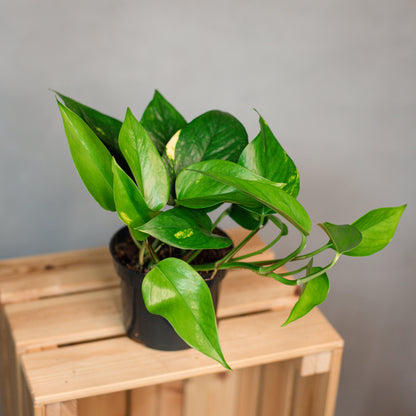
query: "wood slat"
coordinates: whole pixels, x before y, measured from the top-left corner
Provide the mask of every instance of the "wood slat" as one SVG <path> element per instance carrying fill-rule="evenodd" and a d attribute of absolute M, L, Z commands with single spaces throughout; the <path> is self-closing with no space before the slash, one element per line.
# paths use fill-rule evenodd
<path fill-rule="evenodd" d="M 293 396 L 295 372 L 295 360 L 288 360 L 264 365 L 262 371 L 261 394 L 259 406 L 259 416 L 291 416 Z"/>
<path fill-rule="evenodd" d="M 19 354 L 30 349 L 87 341 L 103 338 L 124 335 L 125 331 L 122 324 L 120 289 L 118 288 L 59 297 L 7 305 L 6 309 L 7 317 L 13 330 L 17 348 Z M 272 279 L 259 276 L 247 270 L 232 271 L 226 276 L 221 287 L 218 310 L 218 317 L 222 318 L 250 312 L 254 313 L 260 311 L 293 305 L 297 299 L 294 288 L 282 285 Z"/>
<path fill-rule="evenodd" d="M 127 398 L 128 392 L 117 392 L 104 395 L 95 396 L 79 400 L 78 401 L 78 411 L 77 416 L 90 416 L 94 415 L 105 416 L 125 416 L 127 411 Z"/>
<path fill-rule="evenodd" d="M 10 404 L 10 375 L 9 377 L 10 366 L 8 358 L 8 332 L 6 326 L 6 321 L 4 307 L 3 305 L 0 305 L 0 367 L 0 397 L 1 413 L 4 415 L 8 415 L 11 413 Z"/>
<path fill-rule="evenodd" d="M 78 414 L 78 409 L 77 402 L 76 400 L 72 400 L 70 401 L 50 404 L 45 407 L 45 416 L 77 416 Z"/>
<path fill-rule="evenodd" d="M 119 286 L 119 279 L 114 271 L 108 247 L 96 248 L 10 259 L 0 261 L 0 304 L 19 302 L 53 296 L 57 296 L 65 294 L 81 292 Z M 257 234 L 239 253 L 243 254 L 260 249 L 265 246 L 262 240 Z M 226 230 L 236 244 L 247 235 L 247 231 L 240 228 Z"/>
<path fill-rule="evenodd" d="M 291 416 L 322 416 L 326 413 L 324 413 L 328 382 L 328 373 L 309 375 L 311 376 L 303 376 L 298 372 L 296 372 L 295 379 L 295 389 Z"/>
<path fill-rule="evenodd" d="M 242 369 L 235 371 L 239 373 L 238 380 L 238 391 L 235 416 L 252 416 L 257 414 L 259 402 L 261 374 L 261 366 L 255 366 Z"/>
<path fill-rule="evenodd" d="M 194 416 L 192 415 L 205 416 L 217 415 L 226 416 L 236 416 L 236 409 L 238 390 L 238 370 L 231 372 L 224 372 L 197 377 L 186 381 L 185 386 L 185 399 L 183 416 Z"/>
<path fill-rule="evenodd" d="M 23 355 L 22 362 L 37 404 L 56 402 L 126 390 L 222 371 L 221 365 L 194 350 L 169 352 L 153 350 L 124 337 L 98 342 L 94 342 L 53 350 Z M 232 368 L 236 369 L 294 358 L 342 347 L 343 343 L 342 339 L 316 308 L 307 316 L 287 327 L 280 328 L 289 311 L 281 310 L 227 319 L 220 322 L 219 329 L 221 343 L 225 356 Z"/>
<path fill-rule="evenodd" d="M 20 302 L 49 296 L 53 296 L 115 286 L 119 285 L 118 279 L 112 267 L 112 261 L 107 247 L 67 252 L 0 261 L 0 303 Z"/>
<path fill-rule="evenodd" d="M 339 383 L 343 351 L 341 347 L 332 351 L 332 355 L 330 369 L 328 376 L 327 394 L 325 399 L 325 403 L 324 416 L 330 416 L 334 415 L 335 411 L 336 401 Z"/>

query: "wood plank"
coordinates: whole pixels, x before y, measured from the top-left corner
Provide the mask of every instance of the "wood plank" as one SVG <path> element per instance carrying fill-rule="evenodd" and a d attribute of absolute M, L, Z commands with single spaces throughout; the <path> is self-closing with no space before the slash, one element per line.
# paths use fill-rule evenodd
<path fill-rule="evenodd" d="M 300 368 L 300 376 L 307 376 L 317 374 L 325 373 L 329 371 L 331 363 L 332 355 L 332 351 L 328 351 L 320 353 L 304 356 L 301 361 Z"/>
<path fill-rule="evenodd" d="M 22 355 L 22 361 L 35 398 L 35 404 L 40 404 L 68 400 L 147 386 L 222 371 L 222 367 L 207 357 L 193 350 L 171 352 L 148 349 L 142 345 L 123 337 L 97 342 L 93 342 L 54 350 Z M 280 328 L 290 311 L 282 310 L 222 320 L 219 326 L 220 339 L 225 356 L 232 368 L 236 369 L 294 358 L 342 347 L 343 340 L 322 315 L 318 309 L 314 309 L 310 314 L 286 327 Z"/>
<path fill-rule="evenodd" d="M 77 411 L 78 408 L 76 400 L 72 400 L 70 401 L 50 404 L 45 406 L 45 416 L 77 416 L 78 412 Z"/>
<path fill-rule="evenodd" d="M 128 416 L 182 416 L 184 389 L 184 382 L 182 380 L 136 389 L 130 391 L 130 405 Z"/>
<path fill-rule="evenodd" d="M 284 361 L 268 364 L 263 367 L 261 387 L 261 393 L 259 409 L 259 416 L 273 416 L 277 415 L 282 416 L 291 416 L 295 373 L 295 360 L 287 360 Z"/>
<path fill-rule="evenodd" d="M 45 297 L 115 286 L 119 285 L 118 279 L 112 267 L 112 260 L 107 247 L 101 247 L 92 249 L 67 252 L 6 260 L 0 261 L 0 280 L 1 294 L 0 303 L 18 302 Z"/>
<path fill-rule="evenodd" d="M 116 336 L 124 335 L 125 331 L 121 320 L 121 309 L 120 288 L 59 297 L 7 305 L 6 312 L 16 340 L 17 349 L 19 354 L 30 349 L 87 341 Z M 259 276 L 247 270 L 231 272 L 224 280 L 220 293 L 218 311 L 217 315 L 220 318 L 278 308 L 284 306 L 289 307 L 295 303 L 297 298 L 292 287 L 284 286 L 273 280 Z"/>
<path fill-rule="evenodd" d="M 96 248 L 10 259 L 0 261 L 0 304 L 31 300 L 40 298 L 87 291 L 119 286 L 119 280 L 113 268 L 111 257 L 107 246 Z M 265 246 L 260 237 L 256 235 L 240 253 L 246 254 L 247 250 L 255 251 Z M 240 228 L 225 230 L 235 242 L 241 241 L 248 231 Z"/>
<path fill-rule="evenodd" d="M 259 404 L 261 374 L 262 370 L 261 366 L 255 366 L 233 371 L 238 372 L 238 380 L 237 399 L 235 416 L 252 416 L 257 415 Z"/>
<path fill-rule="evenodd" d="M 44 407 L 42 406 L 35 409 L 34 408 L 33 398 L 31 393 L 29 390 L 28 383 L 22 383 L 22 398 L 21 396 L 22 404 L 22 416 L 44 416 Z M 20 368 L 21 375 L 20 376 L 22 380 L 25 380 L 25 376 L 22 371 L 22 368 Z M 12 413 L 7 413 L 3 416 L 10 415 Z"/>
<path fill-rule="evenodd" d="M 335 413 L 336 401 L 339 383 L 339 379 L 340 375 L 342 358 L 343 351 L 341 347 L 333 351 L 332 354 L 331 365 L 328 377 L 328 384 L 326 398 L 325 408 L 324 412 L 324 416 L 333 416 Z"/>
<path fill-rule="evenodd" d="M 89 416 L 93 415 L 106 416 L 125 416 L 127 411 L 127 392 L 117 392 L 104 395 L 90 397 L 84 399 L 78 400 L 78 416 Z"/>
<path fill-rule="evenodd" d="M 326 400 L 328 380 L 328 373 L 309 375 L 311 376 L 303 376 L 298 372 L 296 372 L 295 381 L 295 390 L 293 404 L 292 416 L 320 416 L 324 415 L 325 404 Z"/>
<path fill-rule="evenodd" d="M 1 414 L 6 415 L 11 414 L 10 403 L 11 392 L 10 391 L 10 385 L 9 366 L 7 350 L 8 350 L 8 339 L 7 341 L 8 333 L 6 327 L 6 321 L 4 307 L 3 305 L 0 305 L 0 370 L 0 396 Z"/>
<path fill-rule="evenodd" d="M 201 376 L 187 380 L 185 384 L 184 399 L 184 416 L 210 416 L 214 415 L 229 416 L 236 416 L 238 373 L 229 371 Z"/>
<path fill-rule="evenodd" d="M 22 411 L 21 406 L 21 399 L 22 395 L 21 388 L 21 373 L 19 359 L 16 353 L 14 338 L 10 327 L 6 317 L 5 322 L 5 357 L 7 357 L 8 363 L 9 398 L 8 403 L 10 415 L 20 415 Z"/>
<path fill-rule="evenodd" d="M 158 411 L 157 416 L 182 416 L 183 404 L 184 382 L 180 380 L 176 381 L 162 384 L 158 386 Z"/>
<path fill-rule="evenodd" d="M 144 387 L 136 389 L 130 391 L 129 406 L 130 407 L 128 416 L 158 416 L 158 397 L 159 385 L 154 385 L 152 386 Z"/>

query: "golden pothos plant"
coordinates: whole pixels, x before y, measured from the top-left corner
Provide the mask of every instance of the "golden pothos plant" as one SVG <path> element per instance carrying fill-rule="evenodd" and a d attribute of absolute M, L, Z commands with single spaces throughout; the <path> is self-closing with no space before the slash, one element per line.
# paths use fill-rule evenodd
<path fill-rule="evenodd" d="M 147 309 L 166 318 L 186 343 L 229 368 L 222 353 L 218 337 L 214 308 L 208 287 L 198 272 L 243 268 L 286 285 L 301 285 L 302 293 L 283 326 L 296 320 L 324 301 L 329 289 L 328 271 L 343 256 L 368 256 L 384 248 L 392 238 L 405 207 L 378 208 L 367 213 L 351 224 L 340 225 L 324 222 L 319 225 L 329 238 L 327 243 L 313 252 L 303 253 L 312 224 L 305 209 L 297 200 L 300 187 L 299 174 L 295 164 L 282 147 L 263 118 L 259 117 L 259 133 L 250 143 L 244 126 L 231 114 L 216 110 L 208 111 L 189 122 L 156 90 L 154 96 L 139 121 L 128 108 L 123 122 L 99 112 L 59 93 L 58 103 L 74 163 L 87 189 L 103 209 L 117 212 L 121 221 L 126 224 L 139 251 L 140 266 L 148 271 L 141 288 Z M 214 264 L 191 264 L 204 249 L 221 249 L 233 244 L 229 238 L 212 233 L 215 228 L 225 216 L 230 216 L 236 223 L 250 231 L 245 239 Z M 252 262 L 251 257 L 277 245 L 290 229 L 300 235 L 300 245 L 284 258 Z M 238 253 L 266 223 L 276 231 L 275 238 L 260 250 L 244 255 Z M 315 266 L 315 257 L 325 250 L 333 251 L 333 260 L 325 266 Z M 180 256 L 160 259 L 158 254 L 165 244 L 180 249 Z M 208 212 L 223 206 L 221 214 L 212 222 Z M 302 264 L 286 272 L 278 272 L 279 268 L 289 263 Z"/>

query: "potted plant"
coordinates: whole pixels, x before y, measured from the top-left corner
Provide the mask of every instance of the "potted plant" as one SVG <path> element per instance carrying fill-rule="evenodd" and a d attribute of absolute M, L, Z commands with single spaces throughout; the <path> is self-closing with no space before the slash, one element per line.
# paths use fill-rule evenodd
<path fill-rule="evenodd" d="M 368 256 L 384 248 L 392 238 L 406 205 L 372 210 L 351 224 L 339 225 L 326 222 L 319 224 L 330 240 L 316 251 L 303 253 L 312 224 L 306 211 L 296 198 L 299 192 L 299 173 L 293 161 L 284 150 L 263 118 L 259 115 L 260 133 L 250 142 L 242 124 L 230 114 L 216 110 L 206 112 L 187 123 L 181 115 L 157 90 L 139 122 L 128 108 L 123 123 L 59 93 L 58 103 L 73 160 L 86 187 L 103 209 L 116 212 L 126 226 L 113 237 L 110 248 L 122 282 L 124 320 L 129 337 L 141 339 L 149 346 L 164 349 L 177 349 L 191 346 L 229 368 L 222 353 L 218 339 L 215 310 L 219 284 L 226 270 L 244 268 L 287 285 L 297 285 L 303 287 L 300 296 L 283 326 L 300 318 L 325 300 L 329 289 L 328 271 L 342 256 Z M 293 252 L 283 258 L 264 261 L 252 261 L 251 257 L 273 247 L 289 230 L 300 233 L 300 244 Z M 243 255 L 238 252 L 267 223 L 276 229 L 276 237 L 261 250 Z M 226 215 L 250 232 L 235 247 L 229 238 L 216 227 Z M 314 266 L 314 258 L 326 249 L 333 253 L 333 260 L 324 267 Z M 208 213 L 226 203 L 222 212 L 212 223 Z M 298 265 L 288 272 L 281 272 L 281 267 L 292 262 Z M 172 337 L 172 326 L 179 336 Z"/>

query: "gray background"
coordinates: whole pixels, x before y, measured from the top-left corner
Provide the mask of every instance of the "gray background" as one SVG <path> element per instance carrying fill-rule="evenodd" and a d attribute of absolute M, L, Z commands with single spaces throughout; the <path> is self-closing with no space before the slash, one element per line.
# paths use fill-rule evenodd
<path fill-rule="evenodd" d="M 1 125 L 0 181 L 0 258 L 104 245 L 119 224 L 115 215 L 102 211 L 84 189 L 72 163 L 54 97 L 48 88 L 53 88 L 121 119 L 128 104 L 139 117 L 157 87 L 188 119 L 215 107 L 232 113 L 246 125 L 251 138 L 257 133 L 258 125 L 253 106 L 260 111 L 296 163 L 301 173 L 301 200 L 314 222 L 349 223 L 374 207 L 408 204 L 394 240 L 383 252 L 366 259 L 343 258 L 331 275 L 331 291 L 323 310 L 346 340 L 337 415 L 415 415 L 415 279 L 414 269 L 415 195 L 415 144 L 416 4 L 413 0 L 343 1 L 207 1 L 99 1 L 5 0 L 0 19 L 1 63 L 0 121 Z M 315 225 L 310 249 L 326 240 Z"/>

